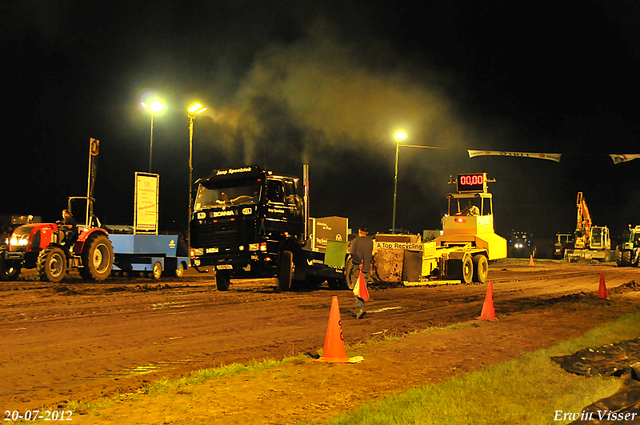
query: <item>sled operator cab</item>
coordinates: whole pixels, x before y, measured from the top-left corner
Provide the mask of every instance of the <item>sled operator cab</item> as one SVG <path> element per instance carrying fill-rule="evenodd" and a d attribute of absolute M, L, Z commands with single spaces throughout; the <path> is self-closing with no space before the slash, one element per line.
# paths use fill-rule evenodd
<path fill-rule="evenodd" d="M 457 193 L 448 193 L 448 214 L 442 218 L 443 232 L 442 236 L 436 239 L 442 241 L 452 241 L 458 239 L 463 242 L 473 239 L 471 235 L 495 235 L 493 209 L 492 194 L 487 192 L 487 183 L 496 180 L 487 180 L 486 173 L 477 173 L 473 174 L 458 174 L 456 181 Z"/>

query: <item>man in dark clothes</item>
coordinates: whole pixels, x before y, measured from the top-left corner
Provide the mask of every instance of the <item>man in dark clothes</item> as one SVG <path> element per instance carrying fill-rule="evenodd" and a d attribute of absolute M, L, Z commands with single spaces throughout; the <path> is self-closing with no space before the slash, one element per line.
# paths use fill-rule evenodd
<path fill-rule="evenodd" d="M 73 250 L 74 245 L 77 240 L 78 236 L 77 222 L 72 215 L 69 210 L 65 209 L 62 212 L 63 221 L 62 224 L 62 229 L 65 233 L 64 246 L 69 251 Z"/>
<path fill-rule="evenodd" d="M 370 271 L 372 259 L 373 242 L 368 236 L 368 230 L 367 226 L 361 226 L 358 233 L 358 237 L 351 242 L 350 251 L 352 259 L 352 266 L 350 271 L 351 281 L 355 284 L 359 277 L 359 272 L 362 270 L 366 283 L 369 284 L 372 280 L 370 275 Z M 365 315 L 365 301 L 361 298 L 356 296 L 356 305 L 358 309 L 356 316 L 359 319 Z"/>

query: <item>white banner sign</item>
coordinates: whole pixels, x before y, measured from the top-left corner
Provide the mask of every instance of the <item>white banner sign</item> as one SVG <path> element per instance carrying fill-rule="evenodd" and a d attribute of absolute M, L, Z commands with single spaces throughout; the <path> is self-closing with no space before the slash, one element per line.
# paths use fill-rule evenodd
<path fill-rule="evenodd" d="M 611 157 L 615 165 L 616 164 L 617 164 L 634 160 L 640 158 L 640 154 L 610 154 L 609 156 Z"/>
<path fill-rule="evenodd" d="M 472 150 L 468 150 L 469 157 L 471 158 L 479 156 L 499 156 L 516 157 L 529 158 L 551 160 L 551 161 L 560 162 L 561 154 L 551 153 L 537 153 L 521 152 L 499 151 L 490 151 Z"/>
<path fill-rule="evenodd" d="M 134 225 L 134 233 L 147 233 L 158 234 L 158 211 L 159 189 L 159 175 L 157 174 L 136 172 L 135 174 Z"/>

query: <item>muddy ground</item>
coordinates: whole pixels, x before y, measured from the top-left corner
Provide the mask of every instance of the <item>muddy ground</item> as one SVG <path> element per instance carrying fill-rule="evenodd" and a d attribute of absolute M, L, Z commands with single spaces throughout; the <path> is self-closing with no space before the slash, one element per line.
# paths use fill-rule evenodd
<path fill-rule="evenodd" d="M 149 400 L 106 408 L 99 418 L 92 414 L 73 417 L 76 423 L 293 423 L 297 420 L 322 419 L 353 408 L 360 403 L 501 362 L 575 336 L 640 306 L 640 293 L 634 283 L 640 279 L 638 268 L 618 268 L 611 264 L 575 264 L 538 260 L 532 268 L 526 260 L 508 260 L 491 265 L 489 275 L 493 283 L 497 322 L 474 321 L 482 309 L 488 285 L 412 287 L 372 286 L 365 319 L 356 320 L 353 296 L 347 291 L 334 291 L 325 286 L 280 293 L 274 280 L 233 281 L 229 292 L 217 292 L 213 276 L 191 272 L 182 280 L 112 279 L 99 285 L 74 278 L 60 284 L 42 283 L 32 279 L 0 284 L 0 406 L 3 412 L 49 406 L 64 408 L 69 400 L 85 400 L 131 392 L 161 377 L 179 377 L 197 369 L 239 362 L 317 352 L 324 344 L 332 297 L 338 297 L 346 346 L 390 336 L 408 335 L 415 330 L 464 322 L 472 324 L 462 329 L 410 336 L 401 340 L 374 346 L 360 345 L 348 355 L 362 355 L 366 361 L 355 365 L 318 364 L 309 359 L 251 377 L 231 377 Z M 604 273 L 610 301 L 597 300 L 600 272 Z M 146 415 L 126 414 L 137 409 Z M 193 403 L 194 393 L 202 403 Z"/>

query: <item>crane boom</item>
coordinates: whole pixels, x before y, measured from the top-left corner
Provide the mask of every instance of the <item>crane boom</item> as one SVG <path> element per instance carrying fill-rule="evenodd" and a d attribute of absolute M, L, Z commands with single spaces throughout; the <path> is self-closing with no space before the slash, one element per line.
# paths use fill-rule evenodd
<path fill-rule="evenodd" d="M 584 248 L 588 246 L 589 237 L 591 233 L 592 221 L 586 202 L 584 198 L 583 192 L 578 192 L 577 199 L 577 224 L 575 233 L 576 237 L 575 244 L 575 248 Z"/>

